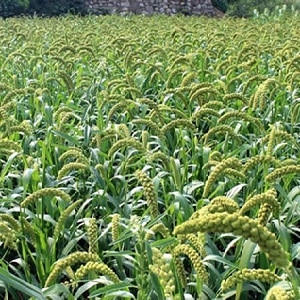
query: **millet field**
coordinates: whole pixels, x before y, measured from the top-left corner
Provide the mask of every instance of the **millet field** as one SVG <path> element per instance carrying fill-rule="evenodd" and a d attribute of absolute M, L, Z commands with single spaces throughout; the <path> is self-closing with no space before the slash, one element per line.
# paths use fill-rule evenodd
<path fill-rule="evenodd" d="M 22 299 L 185 300 L 225 299 L 234 300 L 300 300 L 300 15 L 277 12 L 274 16 L 262 15 L 252 19 L 214 18 L 174 16 L 68 16 L 53 18 L 23 17 L 0 20 L 0 299 Z"/>

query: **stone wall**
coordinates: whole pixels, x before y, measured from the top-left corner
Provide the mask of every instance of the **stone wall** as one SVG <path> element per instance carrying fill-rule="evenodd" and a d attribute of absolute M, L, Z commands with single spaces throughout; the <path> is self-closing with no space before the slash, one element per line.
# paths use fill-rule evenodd
<path fill-rule="evenodd" d="M 107 13 L 122 13 L 147 14 L 156 14 L 160 13 L 169 15 L 183 13 L 181 14 L 194 15 L 215 15 L 215 10 L 210 0 L 121 0 L 83 0 L 85 4 L 87 12 L 96 14 Z"/>
<path fill-rule="evenodd" d="M 16 0 L 0 0 L 0 17 L 14 16 L 20 14 L 34 14 L 51 16 L 64 14 L 68 12 L 72 12 L 76 14 L 93 14 L 100 15 L 105 14 L 120 13 L 147 14 L 145 15 L 160 14 L 172 15 L 176 14 L 195 15 L 207 15 L 211 16 L 216 15 L 217 11 L 213 6 L 210 0 L 30 0 L 30 5 L 27 9 L 15 7 Z M 1 5 L 2 2 L 6 4 Z"/>

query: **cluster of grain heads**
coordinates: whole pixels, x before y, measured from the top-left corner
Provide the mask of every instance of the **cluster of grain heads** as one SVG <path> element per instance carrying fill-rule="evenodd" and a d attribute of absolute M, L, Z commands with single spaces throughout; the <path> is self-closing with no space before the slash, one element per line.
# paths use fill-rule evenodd
<path fill-rule="evenodd" d="M 194 218 L 183 223 L 175 227 L 174 232 L 175 235 L 201 232 L 208 232 L 231 233 L 244 237 L 259 245 L 261 250 L 269 256 L 276 266 L 285 268 L 290 266 L 289 254 L 285 251 L 280 243 L 276 240 L 276 236 L 265 227 L 259 224 L 257 220 L 254 220 L 246 216 L 242 216 L 239 212 L 233 213 L 222 212 L 222 213 L 205 214 L 198 218 Z"/>
<path fill-rule="evenodd" d="M 158 278 L 161 286 L 163 287 L 164 295 L 167 299 L 173 299 L 175 292 L 176 287 L 175 286 L 175 281 L 174 274 L 171 268 L 172 255 L 167 253 L 163 253 L 157 248 L 153 247 L 151 248 L 152 252 L 152 259 L 153 263 L 149 267 L 150 271 L 157 275 Z"/>
<path fill-rule="evenodd" d="M 259 130 L 263 131 L 264 127 L 263 128 L 263 124 L 258 118 L 251 116 L 244 112 L 235 110 L 233 111 L 229 111 L 224 114 L 218 119 L 218 123 L 223 123 L 231 119 L 235 119 L 236 121 L 241 120 L 243 120 L 252 124 L 256 126 L 258 129 Z"/>
<path fill-rule="evenodd" d="M 4 248 L 15 250 L 17 249 L 18 237 L 21 231 L 21 226 L 19 222 L 12 216 L 8 214 L 1 213 L 0 216 L 0 242 L 2 242 Z"/>
<path fill-rule="evenodd" d="M 231 126 L 227 125 L 218 125 L 214 127 L 209 129 L 209 131 L 202 136 L 201 140 L 205 141 L 204 142 L 204 144 L 208 144 L 208 142 L 213 136 L 221 134 L 225 136 L 225 137 L 228 136 L 239 143 L 241 142 L 241 139 Z"/>
<path fill-rule="evenodd" d="M 264 204 L 268 204 L 272 209 L 274 216 L 278 217 L 280 210 L 280 204 L 277 200 L 276 197 L 277 193 L 275 189 L 271 189 L 263 193 L 255 195 L 246 200 L 245 204 L 244 204 L 240 210 L 240 214 L 244 214 L 252 208 L 256 206 L 260 206 Z"/>
<path fill-rule="evenodd" d="M 267 104 L 266 100 L 266 96 L 268 92 L 270 87 L 273 85 L 277 85 L 281 86 L 280 82 L 277 80 L 273 78 L 269 78 L 260 84 L 253 97 L 252 103 L 252 108 L 255 109 L 259 107 L 262 110 L 266 108 L 266 104 Z"/>
<path fill-rule="evenodd" d="M 300 165 L 287 165 L 289 166 L 284 166 L 276 169 L 266 176 L 266 178 L 265 178 L 267 182 L 272 182 L 279 178 L 281 178 L 289 174 L 299 174 L 300 172 Z"/>
<path fill-rule="evenodd" d="M 85 276 L 90 274 L 92 272 L 100 273 L 101 274 L 107 276 L 111 281 L 115 283 L 120 282 L 120 280 L 116 273 L 112 270 L 104 263 L 101 261 L 89 261 L 84 265 L 82 265 L 76 270 L 75 275 L 76 280 L 80 280 L 84 278 Z"/>
<path fill-rule="evenodd" d="M 55 263 L 52 270 L 49 275 L 45 283 L 45 287 L 47 287 L 52 286 L 60 275 L 62 271 L 68 267 L 70 267 L 77 264 L 83 264 L 89 262 L 99 262 L 101 261 L 98 255 L 93 253 L 87 252 L 78 252 L 80 251 L 69 254 L 69 255 L 63 258 L 62 258 Z"/>
<path fill-rule="evenodd" d="M 205 207 L 209 213 L 224 212 L 233 213 L 237 211 L 238 211 L 239 207 L 235 200 L 225 196 L 218 196 L 214 198 L 213 198 L 207 206 Z M 201 211 L 200 209 L 199 212 Z"/>
<path fill-rule="evenodd" d="M 281 277 L 277 275 L 269 269 L 242 269 L 235 272 L 229 277 L 225 280 L 222 281 L 221 288 L 224 292 L 225 291 L 234 287 L 238 284 L 243 282 L 246 281 L 254 280 L 258 280 L 261 282 L 265 282 L 271 285 L 272 285 L 277 282 L 282 280 L 282 278 Z"/>
<path fill-rule="evenodd" d="M 220 175 L 224 175 L 231 174 L 234 172 L 234 175 L 244 179 L 244 175 L 240 172 L 238 171 L 242 169 L 242 165 L 239 159 L 232 157 L 230 158 L 226 159 L 217 164 L 209 175 L 204 187 L 203 197 L 205 198 L 209 196 L 209 193 L 217 179 Z"/>
<path fill-rule="evenodd" d="M 181 255 L 182 254 L 186 255 L 191 261 L 194 268 L 197 274 L 201 280 L 205 283 L 207 283 L 208 279 L 208 274 L 205 266 L 202 260 L 200 253 L 197 252 L 191 245 L 185 244 L 178 244 L 173 250 L 173 255 L 176 257 Z"/>
<path fill-rule="evenodd" d="M 77 206 L 82 203 L 82 199 L 78 200 L 69 205 L 61 214 L 56 224 L 55 224 L 53 236 L 54 241 L 57 241 L 59 237 L 59 235 L 63 232 L 63 228 L 67 219 Z"/>
<path fill-rule="evenodd" d="M 7 126 L 7 128 L 5 132 L 3 134 L 3 138 L 5 137 L 9 137 L 11 134 L 16 133 L 20 133 L 25 135 L 28 136 L 32 133 L 32 126 L 29 121 L 25 120 L 18 125 L 12 126 Z"/>
<path fill-rule="evenodd" d="M 16 142 L 6 139 L 0 139 L 0 153 L 5 154 L 11 154 L 13 152 L 22 152 L 22 149 L 20 145 Z"/>
<path fill-rule="evenodd" d="M 65 201 L 65 202 L 69 202 L 71 201 L 71 197 L 66 193 L 64 191 L 60 190 L 57 188 L 45 188 L 38 190 L 33 193 L 27 197 L 22 201 L 20 205 L 22 208 L 27 206 L 36 202 L 41 198 L 46 197 L 50 197 L 55 198 L 53 197 L 58 197 Z"/>
<path fill-rule="evenodd" d="M 184 237 L 185 241 L 191 244 L 194 249 L 199 253 L 202 258 L 206 256 L 207 254 L 206 249 L 205 251 L 206 237 L 206 233 L 199 232 L 196 234 L 188 234 L 185 236 Z"/>
<path fill-rule="evenodd" d="M 119 235 L 120 215 L 118 214 L 113 214 L 111 220 L 111 227 L 112 241 L 114 242 L 118 239 Z"/>
<path fill-rule="evenodd" d="M 127 147 L 134 148 L 141 152 L 141 153 L 145 153 L 146 151 L 146 150 L 143 146 L 143 144 L 134 138 L 126 138 L 119 140 L 113 144 L 108 153 L 108 156 L 111 157 L 115 154 L 116 151 L 121 149 L 122 148 Z"/>
<path fill-rule="evenodd" d="M 273 156 L 269 155 L 257 155 L 252 157 L 247 160 L 243 167 L 243 172 L 245 175 L 250 171 L 258 166 L 267 165 L 278 166 L 280 162 Z"/>
<path fill-rule="evenodd" d="M 59 170 L 57 178 L 59 180 L 61 179 L 70 173 L 74 171 L 80 171 L 84 173 L 86 173 L 90 170 L 89 165 L 87 162 L 81 163 L 83 162 L 71 162 L 66 164 Z"/>
<path fill-rule="evenodd" d="M 98 229 L 97 220 L 94 218 L 90 218 L 89 222 L 87 226 L 88 239 L 89 243 L 89 250 L 87 250 L 91 253 L 98 254 Z"/>
<path fill-rule="evenodd" d="M 150 238 L 158 233 L 160 234 L 165 238 L 166 238 L 170 236 L 170 233 L 167 227 L 162 223 L 158 223 L 150 227 L 150 228 L 145 237 L 146 240 L 152 239 Z"/>
<path fill-rule="evenodd" d="M 146 198 L 148 207 L 149 207 L 150 213 L 153 218 L 155 218 L 159 215 L 158 202 L 157 195 L 152 180 L 147 176 L 145 172 L 138 170 L 135 174 L 137 178 L 142 185 L 144 190 L 144 194 Z"/>
<path fill-rule="evenodd" d="M 276 286 L 276 285 L 269 289 L 265 299 L 268 300 L 296 300 L 295 293 L 294 295 L 293 291 L 286 290 L 279 286 Z"/>
<path fill-rule="evenodd" d="M 59 159 L 60 163 L 64 163 L 66 161 L 74 161 L 78 163 L 88 164 L 88 160 L 82 152 L 82 150 L 80 149 L 75 148 L 71 148 L 60 155 Z"/>

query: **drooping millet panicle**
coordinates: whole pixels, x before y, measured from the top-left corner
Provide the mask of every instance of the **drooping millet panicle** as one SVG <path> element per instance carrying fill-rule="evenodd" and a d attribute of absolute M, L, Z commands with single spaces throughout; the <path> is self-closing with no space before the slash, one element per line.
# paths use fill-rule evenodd
<path fill-rule="evenodd" d="M 244 181 L 245 177 L 244 173 L 241 172 L 235 169 L 231 168 L 227 168 L 223 171 L 223 175 L 226 176 L 234 178 L 239 178 Z"/>
<path fill-rule="evenodd" d="M 167 124 L 162 127 L 161 131 L 162 135 L 166 135 L 164 134 L 169 130 L 173 128 L 178 128 L 176 127 L 183 126 L 187 128 L 194 129 L 195 129 L 194 125 L 190 120 L 186 119 L 176 119 L 171 121 Z"/>
<path fill-rule="evenodd" d="M 275 146 L 276 143 L 280 143 L 282 141 L 289 142 L 293 144 L 293 145 L 297 145 L 297 142 L 294 136 L 288 132 L 279 129 L 274 126 L 272 126 L 271 132 L 262 138 L 260 142 L 263 144 L 267 142 L 268 142 L 267 150 L 266 152 L 270 154 L 268 155 L 273 155 L 273 150 Z"/>
<path fill-rule="evenodd" d="M 243 173 L 245 174 L 250 170 L 256 167 L 256 166 L 260 166 L 262 164 L 269 163 L 275 166 L 276 166 L 280 163 L 279 162 L 274 156 L 266 155 L 256 155 L 247 160 L 243 167 Z"/>
<path fill-rule="evenodd" d="M 223 212 L 232 213 L 239 211 L 239 207 L 235 200 L 225 196 L 217 196 L 210 201 L 208 205 L 203 206 L 201 209 L 197 210 L 191 215 L 190 220 L 200 218 L 205 215 L 209 213 L 215 213 L 219 212 L 219 213 Z"/>
<path fill-rule="evenodd" d="M 181 66 L 178 67 L 173 69 L 170 73 L 166 81 L 165 87 L 167 88 L 165 89 L 168 89 L 172 87 L 174 79 L 177 77 L 179 77 L 184 71 L 183 67 Z"/>
<path fill-rule="evenodd" d="M 124 147 L 130 147 L 135 148 L 141 152 L 141 153 L 145 153 L 146 151 L 146 149 L 144 148 L 142 143 L 133 138 L 124 138 L 126 139 L 122 139 L 113 144 L 108 153 L 109 158 L 110 157 L 118 150 Z"/>
<path fill-rule="evenodd" d="M 300 173 L 300 165 L 289 165 L 287 166 L 281 167 L 276 169 L 266 176 L 266 178 L 265 178 L 267 182 L 272 182 L 279 178 L 281 178 L 286 175 L 291 174 L 297 173 L 296 174 Z"/>
<path fill-rule="evenodd" d="M 223 158 L 223 156 L 219 151 L 215 150 L 213 151 L 209 154 L 209 160 L 213 160 L 218 161 L 220 162 Z"/>
<path fill-rule="evenodd" d="M 136 102 L 132 100 L 126 99 L 128 100 L 123 100 L 122 102 L 118 102 L 112 107 L 108 113 L 107 118 L 109 120 L 111 120 L 117 111 L 121 109 L 129 109 L 127 108 L 137 106 Z"/>
<path fill-rule="evenodd" d="M 87 230 L 89 246 L 89 253 L 92 253 L 97 254 L 99 250 L 98 245 L 98 229 L 97 220 L 94 218 L 90 218 L 87 226 Z"/>
<path fill-rule="evenodd" d="M 217 160 L 209 159 L 207 163 L 206 163 L 202 166 L 202 170 L 208 169 L 217 165 L 220 163 L 220 160 Z"/>
<path fill-rule="evenodd" d="M 194 112 L 192 116 L 192 119 L 195 120 L 201 119 L 204 116 L 210 115 L 213 116 L 218 117 L 220 116 L 219 112 L 212 108 L 205 108 L 201 107 L 201 108 Z"/>
<path fill-rule="evenodd" d="M 240 100 L 246 105 L 248 105 L 248 99 L 241 93 L 232 93 L 224 95 L 223 99 L 226 103 L 227 102 L 230 100 Z"/>
<path fill-rule="evenodd" d="M 208 132 L 204 134 L 201 138 L 204 142 L 204 144 L 207 144 L 209 139 L 211 139 L 211 137 L 217 134 L 220 134 L 227 135 L 234 139 L 239 143 L 241 142 L 241 140 L 239 136 L 234 132 L 233 128 L 228 125 L 218 125 L 216 126 L 211 128 Z"/>
<path fill-rule="evenodd" d="M 225 291 L 235 286 L 236 285 L 245 281 L 255 280 L 259 280 L 261 282 L 265 282 L 271 285 L 278 281 L 282 280 L 282 278 L 281 277 L 277 275 L 269 269 L 246 269 L 246 268 L 237 271 L 230 276 L 230 277 L 225 280 L 222 281 L 221 287 L 222 291 Z"/>
<path fill-rule="evenodd" d="M 129 95 L 127 94 L 131 95 L 126 97 L 129 97 L 131 96 L 131 98 L 136 99 L 137 97 L 141 98 L 143 95 L 142 93 L 138 88 L 134 87 L 128 87 L 124 88 L 124 91 L 123 91 L 125 95 Z"/>
<path fill-rule="evenodd" d="M 297 300 L 293 291 L 288 291 L 279 286 L 274 286 L 270 288 L 266 296 L 265 300 Z"/>
<path fill-rule="evenodd" d="M 124 81 L 123 82 L 118 84 L 111 88 L 113 89 L 110 90 L 110 94 L 112 95 L 116 93 L 118 93 L 123 94 L 124 90 L 125 89 L 129 87 L 128 83 Z M 124 100 L 122 101 L 127 101 L 128 99 Z"/>
<path fill-rule="evenodd" d="M 59 180 L 66 176 L 68 174 L 73 171 L 81 171 L 85 172 L 89 171 L 89 167 L 88 163 L 76 162 L 71 162 L 67 164 L 66 164 L 59 170 L 57 178 Z"/>
<path fill-rule="evenodd" d="M 184 289 L 187 285 L 187 279 L 182 258 L 174 253 L 174 251 L 173 249 L 172 255 L 176 271 L 177 274 L 183 288 L 184 286 Z"/>
<path fill-rule="evenodd" d="M 213 101 L 210 101 L 206 103 L 201 106 L 202 109 L 209 108 L 216 109 L 214 110 L 218 109 L 220 110 L 220 109 L 224 108 L 224 102 L 216 100 L 211 100 Z"/>
<path fill-rule="evenodd" d="M 264 82 L 260 84 L 256 91 L 254 95 L 252 106 L 253 109 L 256 109 L 258 106 L 261 110 L 265 109 L 266 105 L 266 95 L 270 86 L 273 85 L 277 84 L 281 85 L 280 84 L 276 79 L 272 78 L 269 78 L 264 81 Z"/>
<path fill-rule="evenodd" d="M 257 216 L 257 220 L 260 225 L 265 226 L 267 226 L 266 225 L 271 214 L 273 209 L 272 205 L 271 205 L 268 203 L 262 203 L 259 209 Z"/>
<path fill-rule="evenodd" d="M 206 235 L 205 233 L 200 233 L 200 232 L 197 234 L 187 234 L 185 237 L 186 239 L 199 254 L 201 258 L 205 257 L 207 254 L 205 249 Z"/>
<path fill-rule="evenodd" d="M 251 84 L 256 81 L 264 81 L 266 80 L 266 76 L 265 75 L 257 74 L 259 75 L 255 75 L 250 78 L 244 83 L 242 93 L 244 95 Z"/>
<path fill-rule="evenodd" d="M 96 143 L 97 148 L 101 149 L 101 143 L 106 142 L 104 141 L 109 141 L 110 143 L 114 142 L 118 137 L 119 139 L 119 132 L 117 132 L 117 130 L 113 128 L 110 128 L 103 131 L 100 134 L 96 134 L 92 139 L 92 145 L 95 145 Z"/>
<path fill-rule="evenodd" d="M 220 176 L 227 168 L 242 169 L 242 165 L 240 161 L 237 158 L 231 157 L 220 162 L 213 170 L 209 175 L 204 187 L 203 198 L 207 197 L 211 188 L 212 188 L 218 176 Z"/>
<path fill-rule="evenodd" d="M 246 216 L 242 216 L 238 213 L 240 212 L 234 213 L 221 212 L 223 213 L 204 214 L 200 216 L 202 217 L 189 220 L 175 227 L 174 232 L 175 235 L 201 232 L 208 232 L 231 233 L 242 236 L 247 239 L 249 239 L 253 242 L 258 244 L 262 252 L 266 253 L 276 266 L 284 268 L 290 266 L 289 254 L 282 248 L 281 244 L 277 241 L 275 236 L 273 233 L 269 232 L 267 228 L 259 224 L 257 220 L 252 219 Z"/>
<path fill-rule="evenodd" d="M 141 182 L 142 185 L 144 190 L 144 194 L 146 198 L 148 207 L 149 207 L 151 216 L 154 218 L 158 216 L 159 214 L 158 203 L 157 194 L 156 194 L 152 180 L 142 171 L 137 171 L 136 174 L 137 179 Z"/>
<path fill-rule="evenodd" d="M 32 132 L 32 127 L 28 120 L 24 120 L 21 124 L 13 126 L 10 126 L 6 132 L 5 131 L 2 137 L 7 137 L 11 134 L 16 132 L 25 134 L 25 135 L 29 136 Z"/>
<path fill-rule="evenodd" d="M 170 266 L 171 266 L 171 262 L 172 258 L 171 254 L 166 254 L 168 253 L 163 254 L 158 248 L 153 247 L 152 250 L 152 258 L 153 264 L 149 266 L 149 269 L 155 274 L 156 274 L 159 280 L 160 284 L 163 289 L 165 297 L 168 299 L 173 299 L 173 296 L 175 292 L 175 284 L 174 275 Z"/>
<path fill-rule="evenodd" d="M 21 202 L 20 206 L 23 207 L 35 202 L 40 198 L 45 197 L 59 197 L 63 200 L 67 202 L 71 202 L 71 198 L 68 194 L 57 188 L 44 188 L 39 190 L 38 190 L 33 193 L 27 197 Z"/>
<path fill-rule="evenodd" d="M 5 139 L 0 139 L 0 153 L 3 152 L 3 153 L 18 152 L 22 152 L 22 150 L 21 146 L 17 143 L 13 141 Z"/>
<path fill-rule="evenodd" d="M 280 161 L 280 167 L 284 167 L 293 165 L 297 165 L 298 163 L 298 161 L 297 160 L 292 158 L 287 158 L 289 159 L 286 159 L 282 161 Z"/>
<path fill-rule="evenodd" d="M 107 178 L 107 170 L 104 166 L 103 164 L 97 164 L 95 167 L 96 170 L 100 173 L 103 178 Z"/>
<path fill-rule="evenodd" d="M 300 102 L 299 102 L 292 108 L 291 117 L 291 121 L 293 124 L 297 123 L 300 118 Z"/>
<path fill-rule="evenodd" d="M 82 252 L 78 251 L 70 254 L 67 256 L 55 262 L 54 266 L 47 279 L 45 283 L 45 287 L 48 287 L 54 284 L 61 272 L 68 267 L 74 265 L 78 263 L 86 263 L 90 261 L 95 262 L 100 262 L 101 260 L 98 255 L 88 252 Z"/>
<path fill-rule="evenodd" d="M 133 122 L 131 123 L 135 124 L 139 124 L 146 125 L 151 130 L 153 134 L 157 136 L 161 139 L 165 139 L 164 138 L 162 134 L 161 130 L 158 125 L 154 122 L 148 119 L 135 119 L 131 121 Z"/>
<path fill-rule="evenodd" d="M 213 87 L 203 87 L 198 89 L 193 93 L 191 94 L 189 98 L 190 102 L 197 100 L 198 100 L 199 105 L 203 105 L 203 97 L 200 97 L 201 96 L 205 95 L 212 94 L 216 96 L 220 95 L 219 94 L 218 90 Z M 200 98 L 199 100 L 199 96 Z"/>
<path fill-rule="evenodd" d="M 161 161 L 165 169 L 168 171 L 170 170 L 170 158 L 164 153 L 160 151 L 156 151 L 158 152 L 151 153 L 147 153 L 146 158 L 148 163 L 151 163 L 158 160 Z"/>
<path fill-rule="evenodd" d="M 157 233 L 159 233 L 165 238 L 169 237 L 170 235 L 169 229 L 162 223 L 158 223 L 149 228 L 151 229 L 147 233 L 145 239 L 148 240 L 154 235 Z"/>
<path fill-rule="evenodd" d="M 269 138 L 266 152 L 266 156 L 273 156 L 273 151 L 275 144 L 275 139 L 276 127 L 274 126 L 272 126 L 271 133 L 270 131 Z"/>
<path fill-rule="evenodd" d="M 21 227 L 20 223 L 12 216 L 6 213 L 0 213 L 0 221 L 3 221 L 7 223 L 7 225 L 16 232 L 20 231 Z"/>
<path fill-rule="evenodd" d="M 197 73 L 195 72 L 190 72 L 186 74 L 183 78 L 181 83 L 181 87 L 185 87 L 190 85 L 191 81 L 192 81 L 197 77 Z"/>
<path fill-rule="evenodd" d="M 149 132 L 147 130 L 143 130 L 142 133 L 142 144 L 144 148 L 148 150 L 148 144 L 149 136 Z"/>
<path fill-rule="evenodd" d="M 64 131 L 63 130 L 67 123 L 68 124 L 69 124 L 71 119 L 75 119 L 79 120 L 79 117 L 73 112 L 62 112 L 60 115 L 58 130 L 60 131 Z"/>
<path fill-rule="evenodd" d="M 6 222 L 2 221 L 0 221 L 0 241 L 3 242 L 3 246 L 4 248 L 8 248 L 14 250 L 18 249 L 17 248 L 17 241 L 16 232 L 8 226 Z"/>
<path fill-rule="evenodd" d="M 238 211 L 239 209 L 239 205 L 232 199 L 228 197 L 224 196 L 218 196 L 214 198 L 213 198 L 207 206 L 207 209 L 209 213 L 224 212 L 233 213 Z"/>
<path fill-rule="evenodd" d="M 88 164 L 88 160 L 83 154 L 81 149 L 75 148 L 71 148 L 59 156 L 59 160 L 62 164 L 65 160 L 74 160 L 77 162 L 81 163 Z"/>
<path fill-rule="evenodd" d="M 146 104 L 151 109 L 158 111 L 158 105 L 154 100 L 146 98 L 139 98 L 135 100 L 138 100 L 136 101 L 142 104 Z"/>
<path fill-rule="evenodd" d="M 218 123 L 222 123 L 228 120 L 229 119 L 233 119 L 231 118 L 238 120 L 242 119 L 250 123 L 255 125 L 259 130 L 263 130 L 264 127 L 261 121 L 257 118 L 251 116 L 245 113 L 245 112 L 235 110 L 233 111 L 229 111 L 227 112 L 218 119 Z"/>
<path fill-rule="evenodd" d="M 158 113 L 160 114 L 162 121 L 161 123 L 165 123 L 165 121 L 161 115 L 163 114 L 161 113 L 167 112 L 176 116 L 176 119 L 188 119 L 188 117 L 184 112 L 179 109 L 177 109 L 173 107 L 168 106 L 164 104 L 159 104 L 158 107 Z"/>
<path fill-rule="evenodd" d="M 276 198 L 277 193 L 275 189 L 271 189 L 263 193 L 250 197 L 241 208 L 240 210 L 240 214 L 244 214 L 248 211 L 255 206 L 262 205 L 263 203 L 267 203 L 272 206 L 272 210 L 275 216 L 278 216 L 279 214 L 280 209 L 280 205 Z"/>
<path fill-rule="evenodd" d="M 204 264 L 203 263 L 201 259 L 201 257 L 199 253 L 197 253 L 195 249 L 189 245 L 185 244 L 179 244 L 174 248 L 173 252 L 175 256 L 180 256 L 180 254 L 184 254 L 188 256 L 192 263 L 196 272 L 200 279 L 204 281 L 206 283 L 208 279 L 208 274 Z"/>
<path fill-rule="evenodd" d="M 69 216 L 80 203 L 82 203 L 83 200 L 80 199 L 71 204 L 63 211 L 58 220 L 56 224 L 55 224 L 53 236 L 54 241 L 58 240 L 60 234 L 64 232 L 63 231 L 62 229 L 66 221 Z"/>
<path fill-rule="evenodd" d="M 111 225 L 112 241 L 114 242 L 118 239 L 119 235 L 119 229 L 120 215 L 118 214 L 113 214 L 112 217 L 111 221 Z"/>
<path fill-rule="evenodd" d="M 81 266 L 76 270 L 75 275 L 76 280 L 80 280 L 84 278 L 87 275 L 92 272 L 96 272 L 106 276 L 113 282 L 116 283 L 120 282 L 120 280 L 116 273 L 112 270 L 104 263 L 101 261 L 90 261 L 83 265 Z"/>
<path fill-rule="evenodd" d="M 119 135 L 123 138 L 129 138 L 130 136 L 130 131 L 126 124 L 122 123 L 124 124 L 119 124 L 117 127 L 117 131 Z"/>

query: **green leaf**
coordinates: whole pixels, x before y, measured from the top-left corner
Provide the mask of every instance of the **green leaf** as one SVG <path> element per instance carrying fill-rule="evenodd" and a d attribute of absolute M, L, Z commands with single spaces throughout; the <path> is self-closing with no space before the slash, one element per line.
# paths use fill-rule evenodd
<path fill-rule="evenodd" d="M 129 288 L 137 288 L 136 286 L 127 282 L 119 282 L 121 283 L 116 283 L 105 286 L 98 289 L 92 292 L 90 296 L 91 299 L 97 297 L 101 295 L 117 292 L 124 292 L 120 290 L 123 290 Z M 135 298 L 132 294 L 128 293 L 132 296 L 134 300 Z M 123 291 L 127 293 L 129 292 L 125 291 Z M 128 295 L 125 296 L 128 297 Z"/>
<path fill-rule="evenodd" d="M 43 300 L 47 300 L 42 291 L 42 290 L 35 286 L 21 279 L 10 273 L 5 269 L 4 268 L 0 268 L 0 280 L 4 282 L 6 286 L 8 286 L 19 291 L 23 294 L 25 294 L 36 299 Z"/>

